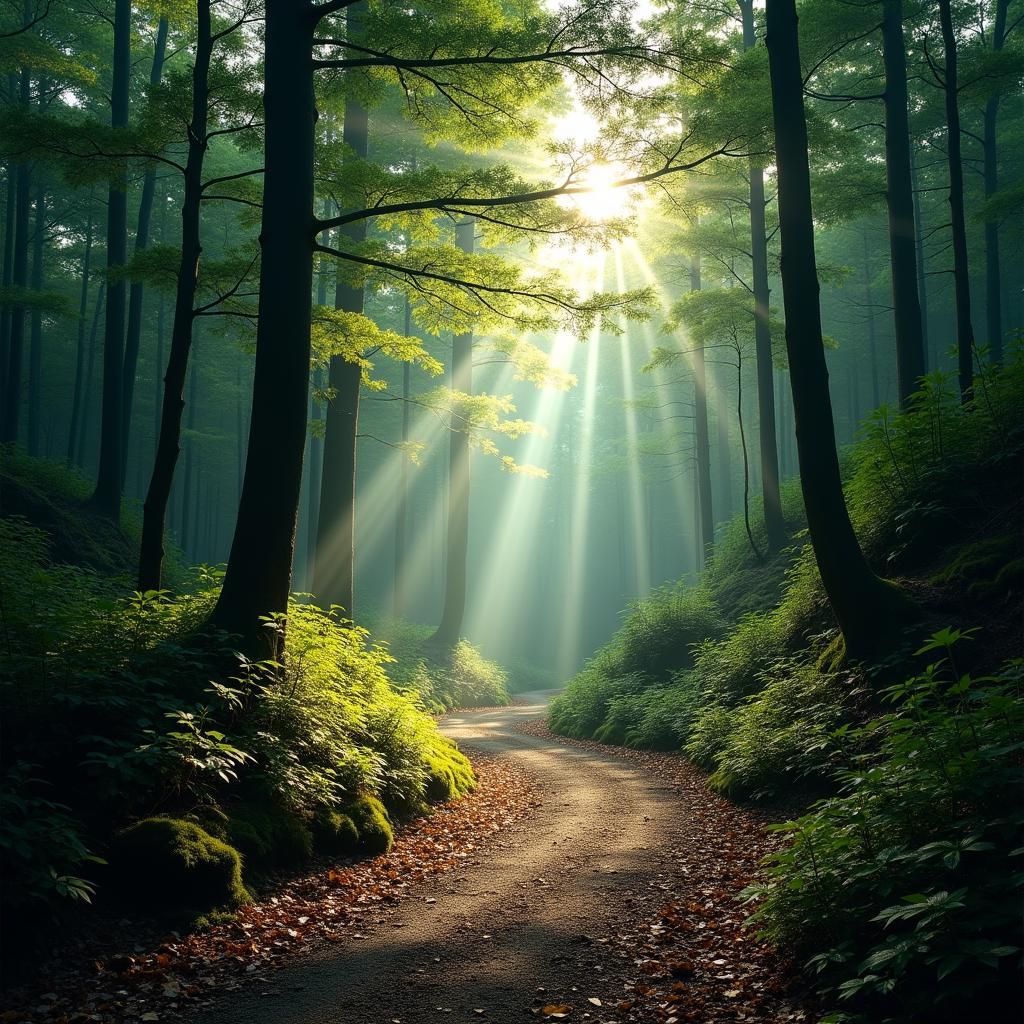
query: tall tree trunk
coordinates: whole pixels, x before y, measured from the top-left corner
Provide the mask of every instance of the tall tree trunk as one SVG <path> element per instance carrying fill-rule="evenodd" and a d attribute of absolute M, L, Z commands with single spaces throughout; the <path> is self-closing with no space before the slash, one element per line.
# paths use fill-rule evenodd
<path fill-rule="evenodd" d="M 406 563 L 409 493 L 409 477 L 408 454 L 405 449 L 410 437 L 411 364 L 407 361 L 403 365 L 402 390 L 401 429 L 400 437 L 402 446 L 398 495 L 396 503 L 393 593 L 393 617 L 400 620 L 406 612 L 407 600 L 407 568 Z M 407 337 L 412 335 L 411 305 L 407 297 L 405 301 L 404 332 Z"/>
<path fill-rule="evenodd" d="M 355 498 L 359 405 L 362 370 L 359 364 L 337 355 L 330 358 L 329 383 L 335 393 L 326 410 L 322 470 L 313 591 L 322 604 L 341 606 L 348 618 L 354 620 Z M 355 99 L 348 98 L 345 103 L 343 133 L 344 147 L 358 161 L 365 160 L 368 152 L 368 113 Z M 349 286 L 339 274 L 335 292 L 335 308 L 361 314 L 364 307 L 364 288 Z M 349 38 L 361 36 L 361 23 L 366 11 L 366 0 L 358 0 L 346 10 L 346 31 Z M 366 221 L 362 220 L 341 229 L 341 234 L 357 247 L 366 238 Z"/>
<path fill-rule="evenodd" d="M 41 379 L 42 371 L 42 312 L 38 307 L 32 310 L 31 318 L 29 356 L 28 415 L 27 448 L 29 454 L 35 456 L 40 454 Z M 45 217 L 46 213 L 45 192 L 41 183 L 36 192 L 35 219 L 33 235 L 31 287 L 37 294 L 43 290 L 43 259 L 46 228 Z"/>
<path fill-rule="evenodd" d="M 694 411 L 697 499 L 699 514 L 699 551 L 698 568 L 702 567 L 714 544 L 714 528 L 707 399 L 707 380 L 705 354 L 703 341 L 699 341 L 693 346 L 692 359 L 694 375 Z M 693 254 L 690 259 L 690 291 L 700 291 L 701 285 L 700 254 Z"/>
<path fill-rule="evenodd" d="M 868 239 L 866 229 L 863 234 L 864 282 L 864 301 L 867 318 L 869 349 L 869 357 L 872 393 L 872 408 L 877 410 L 881 406 L 875 320 L 873 309 L 873 299 L 871 289 L 870 266 Z"/>
<path fill-rule="evenodd" d="M 1003 359 L 1001 272 L 998 221 L 987 216 L 984 227 L 986 262 L 986 331 L 990 357 L 997 364 Z M 984 186 L 986 199 L 990 199 L 998 189 L 997 117 L 1001 94 L 997 91 L 989 97 L 984 108 L 983 127 Z M 992 39 L 992 52 L 999 52 L 1003 49 L 1009 0 L 997 0 Z"/>
<path fill-rule="evenodd" d="M 132 281 L 129 292 L 127 327 L 124 357 L 122 409 L 123 420 L 122 439 L 122 476 L 126 470 L 133 403 L 142 328 L 143 296 L 144 289 L 142 281 Z M 136 256 L 148 247 L 151 216 L 155 190 L 156 164 L 151 164 L 145 171 L 139 207 L 135 245 Z M 156 87 L 161 80 L 166 48 L 168 25 L 166 17 L 159 20 L 150 80 L 151 87 Z"/>
<path fill-rule="evenodd" d="M 100 315 L 104 305 L 106 282 L 101 281 L 96 297 L 89 337 L 87 362 L 84 383 L 81 422 L 78 438 L 76 464 L 84 467 L 89 431 L 95 364 Z"/>
<path fill-rule="evenodd" d="M 188 151 L 184 176 L 181 253 L 176 282 L 175 303 L 168 360 L 165 374 L 160 426 L 153 469 L 144 503 L 138 586 L 141 591 L 160 589 L 167 513 L 180 446 L 184 391 L 193 336 L 195 298 L 201 253 L 201 210 L 204 162 L 207 146 L 209 72 L 212 49 L 210 0 L 198 0 L 198 34 L 193 73 L 193 92 Z"/>
<path fill-rule="evenodd" d="M 729 403 L 727 395 L 728 388 L 726 381 L 729 368 L 719 363 L 715 375 L 715 395 L 717 458 L 719 472 L 720 510 L 719 517 L 720 521 L 729 517 L 734 507 L 731 450 L 731 439 L 729 425 Z"/>
<path fill-rule="evenodd" d="M 842 490 L 820 317 L 819 288 L 816 267 L 806 126 L 795 0 L 767 0 L 767 37 L 775 130 L 786 336 L 794 404 L 800 474 L 809 532 L 824 588 L 845 640 L 848 657 L 859 658 L 872 656 L 890 639 L 897 622 L 898 593 L 872 573 L 854 533 Z"/>
<path fill-rule="evenodd" d="M 192 494 L 192 483 L 195 460 L 195 438 L 191 435 L 186 441 L 181 501 L 181 527 L 180 546 L 188 558 L 192 555 L 194 546 L 191 527 L 193 507 Z M 190 365 L 187 407 L 186 430 L 192 435 L 195 429 L 198 392 L 198 377 L 195 357 Z"/>
<path fill-rule="evenodd" d="M 86 318 L 91 267 L 93 228 L 92 210 L 93 206 L 93 197 L 90 191 L 84 247 L 77 333 L 75 372 L 67 451 L 67 461 L 69 465 L 74 462 L 76 443 L 81 417 L 83 378 L 85 362 L 86 328 Z"/>
<path fill-rule="evenodd" d="M 910 146 L 910 161 L 911 181 L 913 201 L 917 282 L 921 316 L 922 346 L 925 370 L 933 363 L 933 355 L 931 349 L 929 321 L 927 280 L 924 248 L 922 208 L 918 186 L 917 166 L 913 153 L 913 145 Z"/>
<path fill-rule="evenodd" d="M 153 379 L 154 386 L 153 401 L 154 422 L 153 426 L 154 452 L 159 438 L 161 418 L 161 396 L 162 374 L 164 366 L 164 348 L 166 324 L 166 299 L 162 289 L 158 301 L 156 324 L 156 343 Z M 167 204 L 166 199 L 161 205 L 159 234 L 161 243 L 166 239 L 166 222 Z"/>
<path fill-rule="evenodd" d="M 96 486 L 91 501 L 95 508 L 115 521 L 119 521 L 122 490 L 122 446 L 123 372 L 126 286 L 124 278 L 108 278 L 104 340 L 100 453 Z M 113 129 L 127 128 L 129 115 L 131 0 L 114 0 L 114 40 L 111 103 Z M 126 263 L 128 182 L 126 169 L 117 173 L 111 180 L 108 196 L 107 239 L 107 269 L 115 274 Z"/>
<path fill-rule="evenodd" d="M 884 101 L 885 121 L 885 149 L 890 249 L 898 391 L 901 406 L 905 407 L 918 386 L 926 367 L 920 302 L 917 283 L 916 237 L 910 161 L 911 146 L 909 129 L 906 55 L 902 23 L 903 15 L 902 0 L 883 0 L 882 40 L 885 75 Z"/>
<path fill-rule="evenodd" d="M 25 307 L 18 303 L 10 310 L 10 326 L 6 389 L 3 411 L 2 441 L 12 443 L 17 440 L 18 433 L 23 367 L 25 320 Z M 28 163 L 22 163 L 17 166 L 15 189 L 16 193 L 15 202 L 12 284 L 16 289 L 26 289 L 28 284 L 31 169 Z M 19 78 L 19 103 L 27 112 L 31 101 L 31 78 L 29 69 L 22 68 Z M 26 21 L 30 20 L 30 12 L 26 4 Z"/>
<path fill-rule="evenodd" d="M 972 321 L 967 238 L 964 202 L 963 168 L 961 154 L 961 133 L 958 94 L 959 89 L 956 42 L 952 19 L 951 0 L 939 0 L 940 20 L 945 53 L 944 92 L 947 127 L 947 151 L 949 174 L 949 199 L 951 214 L 953 265 L 957 335 L 958 371 L 961 398 L 965 403 L 971 400 L 973 393 L 973 364 L 975 340 Z"/>
<path fill-rule="evenodd" d="M 15 226 L 15 209 L 17 165 L 10 161 L 5 166 L 5 205 L 2 268 L 0 275 L 0 285 L 6 289 L 12 285 Z M 7 394 L 7 377 L 10 354 L 10 319 L 11 311 L 8 306 L 0 304 L 0 400 Z M 9 92 L 12 99 L 17 93 L 17 76 L 12 74 L 8 76 Z"/>
<path fill-rule="evenodd" d="M 468 431 L 453 426 L 450 432 L 447 539 L 445 559 L 445 589 L 441 621 L 430 642 L 440 648 L 451 648 L 458 642 L 465 613 L 467 594 L 471 452 Z M 455 393 L 472 394 L 472 366 L 473 334 L 468 332 L 452 338 L 451 387 Z M 464 252 L 473 253 L 475 237 L 475 221 L 467 220 L 456 225 L 457 244 Z"/>
<path fill-rule="evenodd" d="M 768 553 L 780 550 L 787 543 L 787 533 L 783 517 L 780 491 L 772 347 L 770 323 L 770 295 L 766 217 L 766 204 L 763 166 L 756 157 L 748 163 L 752 270 L 752 288 L 754 301 L 755 343 L 760 471 Z M 753 0 L 740 0 L 745 50 L 756 47 Z"/>
<path fill-rule="evenodd" d="M 223 587 L 211 621 L 239 637 L 248 649 L 264 648 L 267 637 L 262 617 L 287 610 L 307 415 L 309 378 L 312 265 L 316 228 L 314 217 L 314 131 L 316 116 L 311 58 L 316 13 L 307 0 L 267 0 L 265 27 L 265 170 L 262 217 L 260 303 L 248 452 L 242 494 Z"/>

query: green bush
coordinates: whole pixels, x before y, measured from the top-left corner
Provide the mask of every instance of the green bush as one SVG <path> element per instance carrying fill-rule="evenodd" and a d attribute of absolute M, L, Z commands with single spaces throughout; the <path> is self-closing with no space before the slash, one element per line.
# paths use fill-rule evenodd
<path fill-rule="evenodd" d="M 352 821 L 358 835 L 358 850 L 373 855 L 387 853 L 393 844 L 394 836 L 392 824 L 384 804 L 372 794 L 363 793 L 341 807 L 340 811 Z"/>
<path fill-rule="evenodd" d="M 259 800 L 242 801 L 229 808 L 225 832 L 226 839 L 244 855 L 246 865 L 263 869 L 295 867 L 306 862 L 312 857 L 313 836 L 309 827 L 290 810 L 280 805 L 272 797 Z"/>
<path fill-rule="evenodd" d="M 359 841 L 359 831 L 353 819 L 348 815 L 333 809 L 322 809 L 314 818 L 312 824 L 314 841 L 317 848 L 325 853 L 338 854 L 348 854 L 356 851 Z"/>
<path fill-rule="evenodd" d="M 237 850 L 212 836 L 193 821 L 157 817 L 142 820 L 121 831 L 115 838 L 110 851 L 110 874 L 112 884 L 120 898 L 134 909 L 146 912 L 184 912 L 188 914 L 217 907 L 237 906 L 247 901 L 249 896 L 242 882 L 242 860 Z"/>
<path fill-rule="evenodd" d="M 808 815 L 776 827 L 788 844 L 766 860 L 766 880 L 747 891 L 757 908 L 752 918 L 777 945 L 808 957 L 821 990 L 867 1020 L 1004 1019 L 997 1011 L 981 1013 L 985 1001 L 1019 1010 L 1021 858 L 1024 853 L 1024 809 L 1021 804 L 1024 740 L 1023 662 L 1014 660 L 996 675 L 978 678 L 956 671 L 957 630 L 935 634 L 920 653 L 940 652 L 944 655 L 922 673 L 884 692 L 892 711 L 842 737 L 848 745 L 848 766 L 838 771 L 839 795 L 818 802 Z"/>

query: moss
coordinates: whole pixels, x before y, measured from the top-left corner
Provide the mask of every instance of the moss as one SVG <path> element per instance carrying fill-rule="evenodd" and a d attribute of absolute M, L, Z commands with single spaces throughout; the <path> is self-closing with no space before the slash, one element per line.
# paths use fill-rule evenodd
<path fill-rule="evenodd" d="M 444 746 L 437 749 L 426 757 L 425 762 L 428 773 L 424 793 L 426 799 L 431 803 L 444 803 L 460 798 L 473 790 L 476 781 L 472 768 L 467 758 L 449 741 L 444 741 Z"/>
<path fill-rule="evenodd" d="M 394 837 L 393 828 L 388 813 L 380 799 L 368 793 L 357 795 L 353 800 L 339 808 L 340 813 L 350 818 L 358 833 L 358 851 L 371 854 L 380 854 L 389 851 L 393 843 Z"/>
<path fill-rule="evenodd" d="M 330 854 L 342 854 L 354 852 L 358 848 L 360 837 L 359 831 L 352 817 L 335 809 L 323 809 L 315 816 L 312 823 L 313 838 L 316 848 Z"/>
<path fill-rule="evenodd" d="M 312 857 L 313 837 L 309 828 L 296 815 L 269 798 L 240 802 L 229 809 L 229 816 L 225 831 L 230 842 L 244 854 L 248 863 L 264 869 L 301 865 Z"/>
<path fill-rule="evenodd" d="M 131 825 L 116 836 L 110 853 L 111 879 L 120 896 L 134 907 L 147 912 L 159 912 L 210 909 L 216 907 L 237 906 L 250 900 L 242 881 L 242 858 L 236 849 L 211 835 L 194 822 L 168 818 L 148 818 Z"/>
<path fill-rule="evenodd" d="M 996 599 L 1019 587 L 1024 577 L 1024 561 L 1021 557 L 1021 540 L 1016 534 L 1011 533 L 982 539 L 960 547 L 942 570 L 933 576 L 932 581 L 941 585 L 951 585 L 966 590 L 969 597 L 981 600 Z"/>

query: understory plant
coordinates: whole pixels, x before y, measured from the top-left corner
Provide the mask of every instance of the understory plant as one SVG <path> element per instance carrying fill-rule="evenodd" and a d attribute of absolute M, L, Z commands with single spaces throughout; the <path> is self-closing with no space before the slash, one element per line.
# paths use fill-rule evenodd
<path fill-rule="evenodd" d="M 1013 659 L 992 675 L 975 677 L 957 668 L 957 653 L 971 635 L 948 628 L 933 635 L 917 655 L 939 654 L 922 672 L 882 692 L 888 711 L 860 727 L 842 730 L 839 747 L 847 752 L 845 765 L 836 772 L 837 794 L 814 804 L 808 814 L 774 827 L 785 843 L 765 861 L 765 878 L 745 891 L 754 909 L 751 920 L 777 946 L 809 958 L 807 966 L 820 990 L 840 1009 L 830 1020 L 886 1021 L 963 1020 L 969 1007 L 974 1020 L 1009 1020 L 1018 1009 L 1021 960 L 1020 908 L 1024 887 L 1024 807 L 1021 803 L 1024 742 L 1024 661 Z"/>

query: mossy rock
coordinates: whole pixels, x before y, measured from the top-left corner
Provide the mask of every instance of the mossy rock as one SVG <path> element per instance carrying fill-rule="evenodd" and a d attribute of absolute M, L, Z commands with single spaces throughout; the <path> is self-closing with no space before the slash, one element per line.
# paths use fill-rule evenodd
<path fill-rule="evenodd" d="M 388 852 L 393 844 L 394 836 L 392 824 L 387 811 L 380 799 L 370 794 L 360 794 L 351 801 L 339 808 L 340 813 L 350 818 L 356 827 L 359 838 L 357 851 L 371 854 L 380 854 Z"/>
<path fill-rule="evenodd" d="M 115 837 L 109 857 L 113 887 L 123 899 L 144 912 L 201 911 L 216 907 L 237 906 L 250 900 L 242 880 L 242 859 L 237 849 L 211 835 L 192 821 L 155 817 L 142 820 L 126 828 Z"/>
<path fill-rule="evenodd" d="M 324 852 L 334 854 L 343 854 L 355 852 L 359 845 L 360 835 L 357 827 L 351 816 L 335 809 L 325 809 L 317 813 L 312 822 L 313 839 L 316 847 Z"/>
<path fill-rule="evenodd" d="M 260 800 L 248 800 L 240 802 L 229 809 L 226 833 L 228 840 L 244 854 L 248 863 L 259 868 L 268 869 L 298 866 L 309 861 L 313 851 L 313 836 L 309 827 L 296 815 L 271 799 Z"/>
<path fill-rule="evenodd" d="M 468 759 L 452 744 L 436 751 L 426 758 L 427 775 L 424 794 L 429 803 L 442 803 L 451 801 L 466 795 L 475 787 L 476 779 Z"/>

